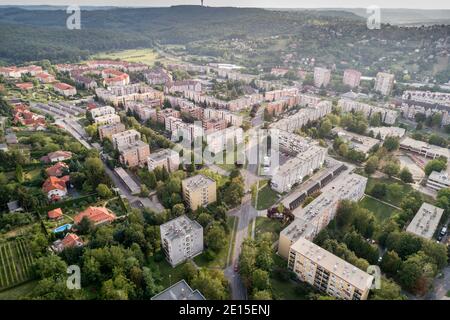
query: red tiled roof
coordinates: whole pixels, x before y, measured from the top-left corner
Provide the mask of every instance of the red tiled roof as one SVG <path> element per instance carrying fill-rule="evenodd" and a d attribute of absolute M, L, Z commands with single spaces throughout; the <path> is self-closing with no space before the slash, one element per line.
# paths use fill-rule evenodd
<path fill-rule="evenodd" d="M 61 217 L 63 216 L 63 212 L 62 212 L 61 208 L 57 208 L 48 212 L 48 218 L 52 219 L 56 219 Z"/>
<path fill-rule="evenodd" d="M 26 90 L 34 88 L 33 87 L 33 83 L 29 82 L 24 82 L 26 83 L 17 83 L 16 86 L 17 87 L 22 90 Z"/>
<path fill-rule="evenodd" d="M 83 244 L 79 236 L 73 233 L 68 233 L 61 241 L 64 247 L 65 248 L 77 246 Z"/>
<path fill-rule="evenodd" d="M 62 175 L 64 171 L 64 169 L 68 169 L 69 167 L 68 165 L 62 162 L 59 162 L 54 165 L 46 169 L 46 172 L 48 176 L 54 176 L 58 177 Z"/>
<path fill-rule="evenodd" d="M 47 155 L 50 160 L 54 159 L 55 158 L 64 157 L 66 159 L 70 159 L 72 157 L 72 153 L 68 151 L 63 151 L 59 150 L 59 151 L 52 152 Z"/>
<path fill-rule="evenodd" d="M 58 83 L 57 83 L 53 85 L 54 87 L 59 89 L 62 90 L 69 90 L 74 89 L 74 87 L 68 84 L 64 83 L 60 83 L 62 82 Z"/>
<path fill-rule="evenodd" d="M 115 214 L 114 214 L 107 209 L 102 207 L 89 207 L 84 211 L 78 214 L 74 217 L 74 221 L 77 225 L 85 216 L 95 224 L 95 225 L 100 224 L 106 222 L 111 222 L 115 220 L 116 218 Z"/>
<path fill-rule="evenodd" d="M 58 189 L 59 190 L 67 190 L 66 184 L 69 180 L 70 178 L 69 176 L 65 176 L 61 178 L 55 177 L 53 177 L 53 176 L 46 179 L 42 187 L 42 189 L 45 193 L 49 193 L 50 191 Z"/>

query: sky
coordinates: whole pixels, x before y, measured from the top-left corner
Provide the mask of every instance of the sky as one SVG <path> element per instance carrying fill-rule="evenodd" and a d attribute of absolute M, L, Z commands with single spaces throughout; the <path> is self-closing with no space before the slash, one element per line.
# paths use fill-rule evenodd
<path fill-rule="evenodd" d="M 365 8 L 372 5 L 376 5 L 382 8 L 400 8 L 423 9 L 450 9 L 450 0 L 352 0 L 315 0 L 311 1 L 299 0 L 204 0 L 206 6 L 212 6 L 256 7 L 269 8 Z M 192 4 L 200 4 L 200 0 L 17 0 L 0 0 L 0 5 L 76 5 L 85 6 L 89 5 L 106 6 L 155 6 L 159 7 L 164 6 Z"/>

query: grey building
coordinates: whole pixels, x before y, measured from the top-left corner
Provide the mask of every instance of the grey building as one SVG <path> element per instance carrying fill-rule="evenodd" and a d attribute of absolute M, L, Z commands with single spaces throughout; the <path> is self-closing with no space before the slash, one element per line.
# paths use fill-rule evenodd
<path fill-rule="evenodd" d="M 167 260 L 173 267 L 199 254 L 203 251 L 203 227 L 197 222 L 189 219 L 187 216 L 183 215 L 172 220 L 160 226 L 161 241 L 163 249 L 166 255 Z"/>
<path fill-rule="evenodd" d="M 198 290 L 194 290 L 184 281 L 186 280 L 181 280 L 158 294 L 151 298 L 151 300 L 206 300 L 202 294 Z"/>

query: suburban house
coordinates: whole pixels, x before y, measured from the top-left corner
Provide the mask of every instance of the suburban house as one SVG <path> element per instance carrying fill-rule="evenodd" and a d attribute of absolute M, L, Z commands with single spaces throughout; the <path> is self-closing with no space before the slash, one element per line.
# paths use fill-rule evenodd
<path fill-rule="evenodd" d="M 24 91 L 33 89 L 34 86 L 33 83 L 29 82 L 25 82 L 23 83 L 17 83 L 15 84 L 17 88 Z"/>
<path fill-rule="evenodd" d="M 72 158 L 72 152 L 67 151 L 63 151 L 59 150 L 59 151 L 52 152 L 48 154 L 48 155 L 41 158 L 41 161 L 48 163 L 58 162 L 68 160 Z"/>
<path fill-rule="evenodd" d="M 106 208 L 102 207 L 89 207 L 84 211 L 78 214 L 74 217 L 74 220 L 75 224 L 79 224 L 84 217 L 86 217 L 93 222 L 94 225 L 96 226 L 111 222 L 115 220 L 117 216 Z"/>
<path fill-rule="evenodd" d="M 61 240 L 56 240 L 53 244 L 51 248 L 53 251 L 59 253 L 63 251 L 64 249 L 72 247 L 82 247 L 83 243 L 79 237 L 79 236 L 73 233 L 69 233 Z"/>
<path fill-rule="evenodd" d="M 53 89 L 60 94 L 66 97 L 72 96 L 77 94 L 76 88 L 68 84 L 59 82 L 53 85 Z"/>
<path fill-rule="evenodd" d="M 47 213 L 49 219 L 53 220 L 57 220 L 62 218 L 63 217 L 63 213 L 61 208 L 56 208 L 56 209 L 49 211 L 48 214 Z"/>
<path fill-rule="evenodd" d="M 42 187 L 43 192 L 47 195 L 48 199 L 52 201 L 57 201 L 66 196 L 67 194 L 67 181 L 68 183 L 70 178 L 69 176 L 65 176 L 61 178 L 51 176 L 51 177 L 47 178 L 44 183 Z"/>
<path fill-rule="evenodd" d="M 62 177 L 61 176 L 66 172 L 69 170 L 69 166 L 65 163 L 63 162 L 59 162 L 54 165 L 46 169 L 46 172 L 48 176 Z"/>
<path fill-rule="evenodd" d="M 35 76 L 38 81 L 42 83 L 51 83 L 56 81 L 55 77 L 54 76 L 49 74 L 45 72 L 41 73 L 35 75 L 37 76 Z"/>

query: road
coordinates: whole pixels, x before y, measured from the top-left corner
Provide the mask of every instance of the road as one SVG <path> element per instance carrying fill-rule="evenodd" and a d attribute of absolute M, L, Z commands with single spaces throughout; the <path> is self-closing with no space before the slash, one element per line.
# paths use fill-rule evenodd
<path fill-rule="evenodd" d="M 441 277 L 437 277 L 434 281 L 432 290 L 426 297 L 427 300 L 450 300 L 450 297 L 447 296 L 447 293 L 450 292 L 450 266 L 447 266 L 442 272 L 443 276 Z"/>
<path fill-rule="evenodd" d="M 229 212 L 228 214 L 232 216 L 236 216 L 238 219 L 235 235 L 235 240 L 234 247 L 232 252 L 231 265 L 225 269 L 225 275 L 230 283 L 233 300 L 247 300 L 247 291 L 238 273 L 234 271 L 234 266 L 238 263 L 242 245 L 244 241 L 248 236 L 248 228 L 250 223 L 259 213 L 251 206 L 251 195 L 249 194 L 243 198 L 243 203 L 240 207 Z"/>

